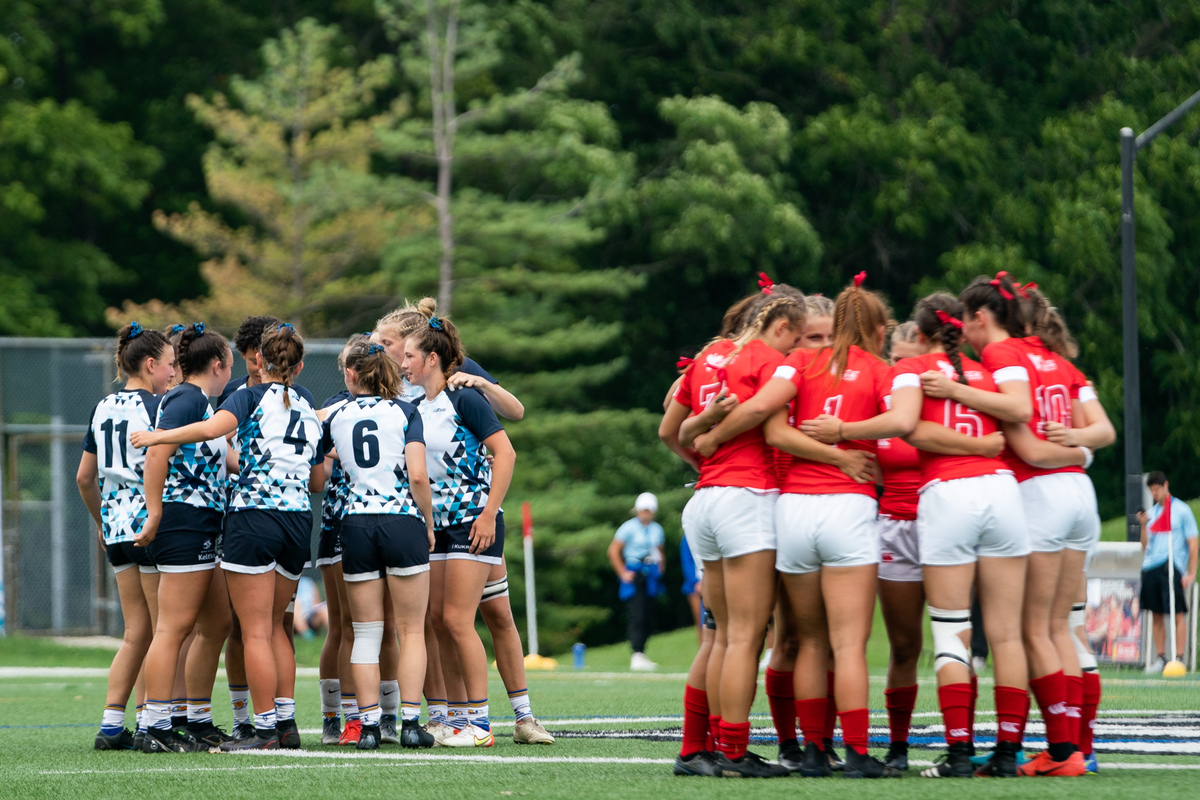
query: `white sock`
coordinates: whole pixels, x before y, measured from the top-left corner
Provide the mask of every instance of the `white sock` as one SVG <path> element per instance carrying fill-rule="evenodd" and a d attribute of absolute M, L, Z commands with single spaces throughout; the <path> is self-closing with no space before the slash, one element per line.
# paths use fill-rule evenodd
<path fill-rule="evenodd" d="M 415 721 L 419 719 L 420 709 L 420 703 L 412 703 L 402 702 L 401 709 L 402 721 L 407 721 L 411 720 Z"/>
<path fill-rule="evenodd" d="M 231 685 L 229 688 L 234 725 L 246 724 L 251 722 L 250 699 L 248 686 L 235 686 Z"/>
<path fill-rule="evenodd" d="M 275 700 L 275 708 L 277 721 L 289 721 L 294 720 L 295 708 L 295 702 L 294 698 L 287 698 L 277 697 Z"/>
<path fill-rule="evenodd" d="M 400 698 L 398 681 L 381 681 L 379 692 L 379 703 L 382 715 L 394 717 L 399 713 Z"/>
<path fill-rule="evenodd" d="M 365 726 L 379 726 L 381 718 L 381 710 L 379 704 L 375 704 L 359 709 L 362 716 L 362 724 Z"/>
<path fill-rule="evenodd" d="M 274 730 L 277 722 L 276 714 L 276 710 L 273 708 L 262 714 L 253 714 L 253 723 L 256 730 Z"/>
<path fill-rule="evenodd" d="M 124 706 L 114 705 L 106 705 L 102 717 L 101 728 L 112 730 L 124 728 L 126 710 Z"/>
<path fill-rule="evenodd" d="M 533 716 L 527 689 L 523 689 L 516 692 L 509 693 L 509 699 L 518 723 Z"/>
<path fill-rule="evenodd" d="M 356 695 L 342 693 L 341 707 L 344 717 L 347 722 L 360 720 L 361 716 L 357 702 Z"/>
<path fill-rule="evenodd" d="M 430 722 L 438 724 L 448 724 L 448 705 L 445 699 L 440 699 L 426 698 L 426 702 L 428 710 Z"/>
<path fill-rule="evenodd" d="M 136 707 L 136 714 L 135 718 L 138 731 L 144 731 L 146 727 L 145 718 L 145 705 L 144 703 Z"/>
<path fill-rule="evenodd" d="M 170 701 L 165 701 L 157 702 L 148 700 L 145 705 L 144 714 L 147 728 L 154 728 L 162 730 L 171 730 L 170 707 Z"/>
<path fill-rule="evenodd" d="M 463 730 L 466 726 L 468 722 L 468 706 L 464 703 L 453 703 L 449 703 L 447 717 L 447 724 L 456 730 Z"/>
<path fill-rule="evenodd" d="M 471 702 L 468 707 L 468 718 L 471 725 L 486 731 L 490 731 L 490 722 L 488 718 L 489 708 L 488 703 L 485 701 L 481 703 Z"/>
<path fill-rule="evenodd" d="M 189 724 L 196 724 L 213 723 L 211 698 L 204 698 L 194 701 L 190 699 L 187 705 L 187 714 Z"/>
<path fill-rule="evenodd" d="M 172 699 L 170 707 L 170 717 L 186 717 L 187 711 L 187 704 L 186 699 Z"/>
<path fill-rule="evenodd" d="M 340 702 L 341 692 L 339 679 L 319 679 L 320 686 L 322 710 L 325 717 L 332 718 L 338 716 L 340 709 Z"/>

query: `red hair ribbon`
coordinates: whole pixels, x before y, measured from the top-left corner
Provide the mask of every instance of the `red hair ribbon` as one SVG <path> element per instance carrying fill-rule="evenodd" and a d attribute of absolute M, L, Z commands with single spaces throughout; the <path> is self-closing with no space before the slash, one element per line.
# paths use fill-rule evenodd
<path fill-rule="evenodd" d="M 1035 290 L 1039 288 L 1037 283 L 1033 282 L 1029 282 L 1023 285 L 1017 283 L 1015 287 L 1020 295 L 1025 299 L 1030 299 L 1028 292 L 1030 290 Z"/>
<path fill-rule="evenodd" d="M 997 273 L 996 277 L 989 282 L 992 286 L 996 287 L 1003 298 L 1010 301 L 1014 299 L 1014 295 L 1002 286 L 1001 279 L 1009 275 L 1006 271 L 1001 271 Z"/>
<path fill-rule="evenodd" d="M 855 288 L 859 288 L 865 280 L 868 274 L 864 271 L 862 271 L 853 277 L 853 279 Z"/>
<path fill-rule="evenodd" d="M 716 373 L 716 376 L 719 382 L 723 384 L 727 384 L 728 376 L 727 372 L 725 368 L 719 368 Z"/>
<path fill-rule="evenodd" d="M 939 320 L 943 325 L 948 324 L 952 325 L 960 330 L 963 328 L 963 322 L 955 318 L 944 311 L 939 309 L 936 313 Z"/>
<path fill-rule="evenodd" d="M 676 363 L 677 369 L 681 370 L 685 370 L 691 366 L 694 362 L 694 359 L 689 357 L 680 357 Z"/>
<path fill-rule="evenodd" d="M 771 294 L 775 283 L 769 278 L 765 272 L 758 272 L 759 278 L 758 284 L 764 294 Z"/>

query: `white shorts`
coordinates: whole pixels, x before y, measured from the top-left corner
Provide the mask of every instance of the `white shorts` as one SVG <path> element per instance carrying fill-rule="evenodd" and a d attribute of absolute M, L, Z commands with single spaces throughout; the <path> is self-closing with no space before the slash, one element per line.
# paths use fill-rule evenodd
<path fill-rule="evenodd" d="M 1031 550 L 1021 494 L 1015 479 L 1010 473 L 974 477 L 933 483 L 922 490 L 919 498 L 917 528 L 922 565 L 945 566 L 975 563 L 979 557 L 1025 557 Z"/>
<path fill-rule="evenodd" d="M 1101 526 L 1094 487 L 1089 477 L 1082 473 L 1053 473 L 1028 479 L 1018 484 L 1023 499 L 1032 550 L 1036 552 L 1058 552 L 1065 548 L 1086 552 L 1090 550 L 1099 539 Z"/>
<path fill-rule="evenodd" d="M 898 582 L 919 582 L 923 580 L 916 520 L 900 520 L 881 516 L 876 522 L 880 543 L 880 560 L 878 574 L 879 579 Z"/>
<path fill-rule="evenodd" d="M 741 487 L 712 486 L 697 490 L 684 508 L 682 515 L 682 524 L 696 561 L 716 561 L 775 548 L 774 510 L 778 495 L 777 491 L 763 492 Z"/>
<path fill-rule="evenodd" d="M 776 568 L 780 573 L 799 574 L 815 572 L 824 566 L 847 567 L 877 564 L 880 559 L 880 548 L 876 523 L 878 503 L 874 498 L 858 493 L 819 495 L 784 493 L 776 506 L 775 517 L 778 542 Z"/>

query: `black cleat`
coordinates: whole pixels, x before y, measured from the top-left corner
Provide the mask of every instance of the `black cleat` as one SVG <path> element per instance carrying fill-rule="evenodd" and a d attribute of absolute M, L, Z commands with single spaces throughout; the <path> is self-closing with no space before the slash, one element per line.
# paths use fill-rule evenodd
<path fill-rule="evenodd" d="M 843 777 L 848 779 L 869 778 L 900 778 L 903 774 L 897 769 L 888 765 L 867 753 L 860 755 L 851 747 L 847 747 L 843 771 Z"/>
<path fill-rule="evenodd" d="M 908 742 L 891 742 L 887 753 L 884 759 L 884 763 L 889 766 L 901 771 L 907 771 L 909 766 L 908 761 Z"/>
<path fill-rule="evenodd" d="M 145 735 L 145 729 L 140 729 L 139 727 L 133 738 L 133 750 L 140 752 L 142 751 Z"/>
<path fill-rule="evenodd" d="M 380 747 L 381 739 L 380 725 L 369 725 L 363 724 L 360 736 L 356 746 L 357 750 L 375 750 Z"/>
<path fill-rule="evenodd" d="M 249 722 L 235 724 L 232 737 L 235 741 L 254 738 L 255 736 L 255 729 L 253 724 Z"/>
<path fill-rule="evenodd" d="M 186 729 L 188 720 L 186 715 L 181 715 L 177 716 L 171 716 L 170 721 L 172 729 L 180 732 Z"/>
<path fill-rule="evenodd" d="M 196 741 L 190 737 L 186 737 L 173 730 L 166 730 L 155 728 L 148 728 L 144 736 L 142 749 L 143 753 L 160 753 L 171 752 L 180 753 L 195 752 L 200 749 Z"/>
<path fill-rule="evenodd" d="M 698 751 L 686 757 L 677 756 L 673 768 L 673 774 L 677 776 L 693 776 L 720 777 L 721 773 L 716 768 L 713 754 L 706 751 Z"/>
<path fill-rule="evenodd" d="M 766 778 L 786 777 L 791 774 L 787 768 L 767 761 L 754 753 L 748 751 L 738 759 L 730 759 L 723 753 L 716 753 L 713 760 L 715 773 L 721 777 Z"/>
<path fill-rule="evenodd" d="M 980 777 L 1017 777 L 1017 754 L 1022 747 L 1016 742 L 997 742 L 993 753 L 984 764 L 975 769 L 975 776 Z"/>
<path fill-rule="evenodd" d="M 215 748 L 228 741 L 232 741 L 234 739 L 210 721 L 211 722 L 205 723 L 189 723 L 185 733 L 198 743 L 209 748 Z"/>
<path fill-rule="evenodd" d="M 822 749 L 827 758 L 829 767 L 831 771 L 842 771 L 844 763 L 834 747 L 832 737 L 823 739 Z"/>
<path fill-rule="evenodd" d="M 284 749 L 300 749 L 301 745 L 300 735 L 297 724 L 294 719 L 289 720 L 277 721 L 276 730 L 279 746 Z"/>
<path fill-rule="evenodd" d="M 822 748 L 813 742 L 808 742 L 805 747 L 800 760 L 800 765 L 797 771 L 804 777 L 826 777 L 832 774 L 827 755 Z"/>
<path fill-rule="evenodd" d="M 779 760 L 780 765 L 786 767 L 791 772 L 797 772 L 801 770 L 804 751 L 799 745 L 798 741 L 793 739 L 781 743 L 779 749 Z"/>
<path fill-rule="evenodd" d="M 102 751 L 113 750 L 132 750 L 136 749 L 135 737 L 128 729 L 122 729 L 120 733 L 113 735 L 107 735 L 102 732 L 97 733 L 94 743 L 94 749 Z"/>
<path fill-rule="evenodd" d="M 972 749 L 971 744 L 964 742 L 957 742 L 949 745 L 948 751 L 936 759 L 935 765 L 920 772 L 921 777 L 932 778 L 969 778 L 974 777 L 974 768 L 970 761 Z"/>
<path fill-rule="evenodd" d="M 435 742 L 434 736 L 424 730 L 416 719 L 410 719 L 402 722 L 398 740 L 402 747 L 409 748 L 430 748 L 434 746 Z"/>
<path fill-rule="evenodd" d="M 276 730 L 272 729 L 260 731 L 255 729 L 252 736 L 244 738 L 235 738 L 220 745 L 220 751 L 225 752 L 235 752 L 251 750 L 277 750 L 280 746 Z"/>

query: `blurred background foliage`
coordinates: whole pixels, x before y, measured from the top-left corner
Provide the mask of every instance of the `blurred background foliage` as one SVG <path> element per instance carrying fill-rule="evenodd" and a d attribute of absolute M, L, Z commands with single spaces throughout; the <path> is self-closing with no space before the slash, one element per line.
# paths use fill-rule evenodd
<path fill-rule="evenodd" d="M 654 431 L 678 353 L 710 339 L 725 307 L 754 288 L 758 270 L 810 292 L 834 293 L 862 268 L 903 319 L 921 293 L 1003 268 L 1042 285 L 1063 311 L 1082 344 L 1081 361 L 1119 429 L 1121 422 L 1118 130 L 1127 125 L 1140 131 L 1200 87 L 1200 6 L 1173 2 L 782 0 L 768 4 L 683 0 L 499 0 L 457 3 L 462 24 L 453 94 L 459 115 L 446 211 L 453 216 L 453 309 L 472 353 L 521 397 L 530 413 L 509 429 L 521 455 L 509 505 L 514 535 L 517 502 L 534 502 L 546 648 L 620 638 L 621 624 L 603 548 L 640 490 L 659 492 L 669 539 L 677 544 L 687 470 L 658 445 Z M 425 15 L 444 0 L 109 0 L 103 3 L 9 0 L 0 14 L 0 335 L 106 335 L 132 312 L 151 319 L 204 315 L 228 330 L 247 312 L 285 313 L 311 335 L 338 337 L 361 329 L 397 302 L 439 292 L 438 169 Z M 1176 125 L 1138 157 L 1137 232 L 1147 467 L 1166 469 L 1181 496 L 1200 495 L 1200 149 L 1200 113 Z M 1105 517 L 1121 512 L 1120 444 L 1100 454 L 1092 471 Z M 685 622 L 672 551 L 668 621 Z M 521 610 L 520 547 L 511 536 L 515 604 Z"/>

